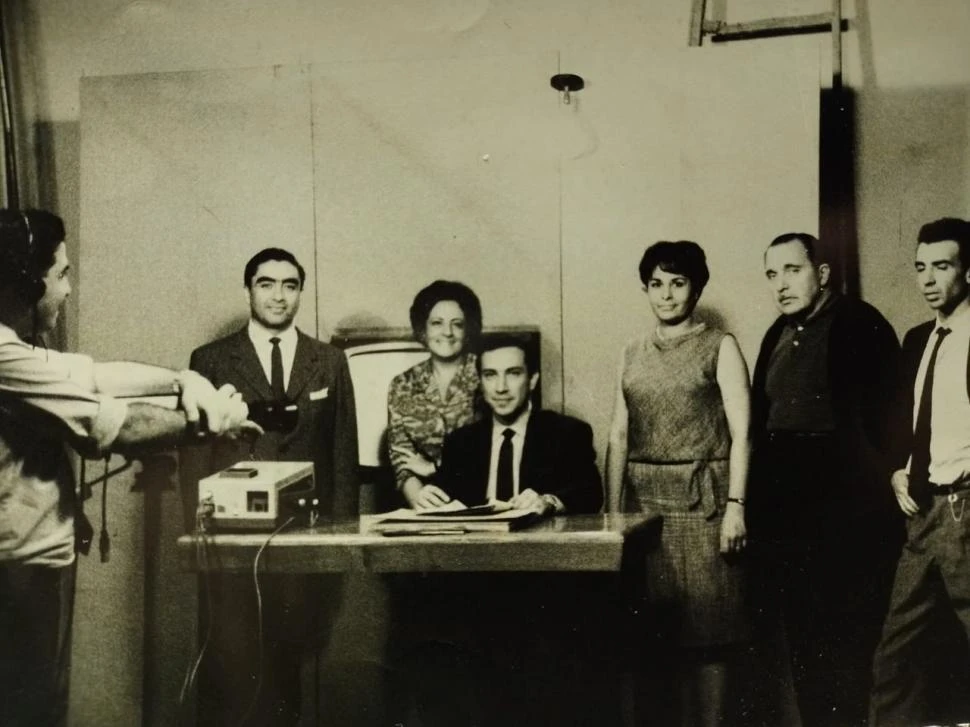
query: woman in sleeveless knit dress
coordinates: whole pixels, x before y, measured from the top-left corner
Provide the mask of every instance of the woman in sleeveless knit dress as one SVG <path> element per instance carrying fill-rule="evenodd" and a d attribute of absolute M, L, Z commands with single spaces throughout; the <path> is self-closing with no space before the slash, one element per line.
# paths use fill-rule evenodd
<path fill-rule="evenodd" d="M 740 555 L 746 544 L 744 500 L 749 457 L 749 382 L 746 364 L 734 337 L 695 319 L 694 310 L 709 275 L 704 252 L 695 242 L 659 242 L 646 249 L 638 270 L 657 323 L 650 332 L 629 342 L 623 350 L 607 459 L 607 483 L 610 509 L 655 511 L 664 517 L 660 546 L 648 554 L 646 565 L 648 620 L 644 623 L 651 634 L 659 635 L 677 665 L 663 665 L 676 681 L 681 725 L 723 725 L 728 702 L 728 665 L 746 635 Z"/>

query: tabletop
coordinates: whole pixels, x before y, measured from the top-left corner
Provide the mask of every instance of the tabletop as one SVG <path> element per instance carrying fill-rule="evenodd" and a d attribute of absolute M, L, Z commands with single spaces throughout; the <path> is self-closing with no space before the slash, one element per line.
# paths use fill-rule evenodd
<path fill-rule="evenodd" d="M 380 516 L 364 515 L 358 520 L 308 527 L 284 528 L 280 533 L 224 533 L 184 535 L 177 541 L 183 568 L 195 571 L 251 572 L 258 555 L 260 572 L 293 573 L 336 573 L 359 572 L 384 573 L 428 572 L 619 571 L 632 551 L 639 551 L 659 530 L 661 518 L 654 513 L 612 513 L 592 515 L 566 515 L 549 518 L 521 530 L 500 533 L 426 534 L 388 536 L 368 531 Z"/>

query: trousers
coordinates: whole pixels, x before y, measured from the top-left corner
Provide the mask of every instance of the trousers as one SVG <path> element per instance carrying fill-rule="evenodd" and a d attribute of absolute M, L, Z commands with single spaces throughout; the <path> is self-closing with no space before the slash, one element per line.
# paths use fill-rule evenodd
<path fill-rule="evenodd" d="M 885 614 L 900 537 L 883 509 L 860 507 L 873 484 L 847 472 L 837 437 L 820 435 L 802 436 L 793 433 L 767 438 L 755 451 L 749 525 L 756 632 L 769 632 L 780 619 L 787 635 L 796 700 L 804 727 L 856 727 L 866 723 L 871 681 L 871 662 Z"/>
<path fill-rule="evenodd" d="M 928 507 L 910 519 L 907 525 L 907 540 L 898 562 L 888 612 L 873 662 L 873 686 L 870 707 L 870 724 L 877 727 L 923 724 L 931 717 L 931 692 L 934 688 L 933 661 L 942 658 L 937 648 L 930 648 L 934 628 L 944 618 L 955 616 L 962 628 L 965 640 L 970 640 L 970 491 L 964 491 L 951 497 L 934 496 Z"/>
<path fill-rule="evenodd" d="M 7 727 L 63 727 L 67 720 L 73 611 L 76 576 L 76 563 L 60 568 L 6 564 L 0 565 L 0 725 Z"/>

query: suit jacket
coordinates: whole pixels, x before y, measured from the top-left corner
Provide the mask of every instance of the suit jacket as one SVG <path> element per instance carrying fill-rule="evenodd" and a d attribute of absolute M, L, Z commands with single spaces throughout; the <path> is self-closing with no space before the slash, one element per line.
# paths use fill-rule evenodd
<path fill-rule="evenodd" d="M 898 430 L 892 406 L 899 368 L 899 345 L 893 328 L 874 307 L 858 299 L 842 297 L 834 303 L 827 355 L 829 383 L 834 412 L 838 459 L 828 463 L 832 479 L 837 479 L 846 496 L 842 502 L 854 511 L 876 513 L 883 518 L 899 518 L 889 481 Z M 755 368 L 752 387 L 752 439 L 754 447 L 749 495 L 753 514 L 756 518 L 762 488 L 772 475 L 763 470 L 759 451 L 765 444 L 769 404 L 765 388 L 770 359 L 786 322 L 784 317 L 779 317 L 765 334 Z"/>
<path fill-rule="evenodd" d="M 296 426 L 288 433 L 268 432 L 256 441 L 254 455 L 257 460 L 312 461 L 315 466 L 315 477 L 322 518 L 333 519 L 357 516 L 359 495 L 357 430 L 355 400 L 346 357 L 342 350 L 299 332 L 287 393 L 288 399 L 299 406 Z M 217 387 L 231 383 L 248 403 L 273 400 L 271 388 L 246 328 L 198 348 L 191 355 L 190 368 L 206 377 Z M 189 478 L 195 480 L 249 457 L 250 445 L 246 442 L 220 441 L 202 449 L 192 448 L 183 453 L 183 470 Z"/>
<path fill-rule="evenodd" d="M 534 410 L 529 417 L 520 466 L 519 491 L 530 488 L 541 494 L 557 495 L 569 513 L 596 513 L 603 504 L 602 482 L 596 465 L 591 426 L 583 421 L 547 410 Z M 469 505 L 485 503 L 489 473 L 493 420 L 491 416 L 457 429 L 446 437 L 436 483 L 451 496 Z"/>
<path fill-rule="evenodd" d="M 836 300 L 828 345 L 828 369 L 837 435 L 854 440 L 864 439 L 881 451 L 891 448 L 893 431 L 885 424 L 898 367 L 899 345 L 892 327 L 875 308 L 861 300 L 844 297 Z M 769 404 L 765 389 L 769 362 L 786 322 L 785 317 L 781 315 L 765 334 L 754 371 L 752 390 L 752 433 L 756 443 L 766 432 Z"/>

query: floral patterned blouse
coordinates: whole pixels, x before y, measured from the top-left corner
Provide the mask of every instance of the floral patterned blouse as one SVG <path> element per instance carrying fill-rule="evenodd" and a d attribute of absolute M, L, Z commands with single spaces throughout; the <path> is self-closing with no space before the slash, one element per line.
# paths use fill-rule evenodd
<path fill-rule="evenodd" d="M 443 441 L 448 433 L 479 418 L 479 378 L 476 368 L 475 354 L 465 353 L 460 367 L 448 387 L 443 399 L 429 358 L 398 375 L 390 382 L 388 394 L 388 412 L 389 420 L 387 441 L 389 456 L 394 469 L 396 484 L 399 490 L 412 473 L 403 467 L 403 456 L 394 451 L 395 446 L 411 450 L 437 465 L 440 464 Z"/>

